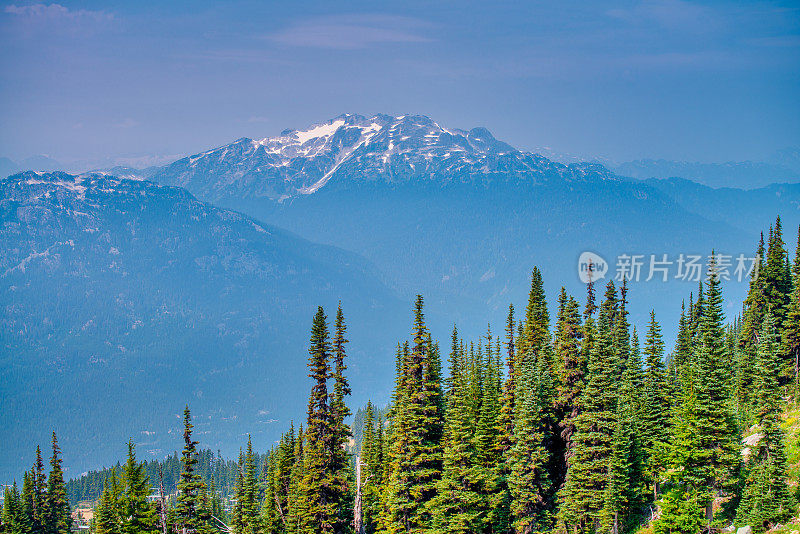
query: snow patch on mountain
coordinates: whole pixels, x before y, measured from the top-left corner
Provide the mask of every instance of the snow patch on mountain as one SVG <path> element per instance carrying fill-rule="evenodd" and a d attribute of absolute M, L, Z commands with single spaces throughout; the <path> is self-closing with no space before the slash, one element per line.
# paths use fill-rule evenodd
<path fill-rule="evenodd" d="M 294 135 L 301 145 L 312 139 L 315 139 L 321 137 L 328 137 L 337 131 L 341 126 L 345 124 L 345 120 L 336 120 L 329 124 L 324 124 L 313 127 L 308 130 L 295 132 Z"/>
<path fill-rule="evenodd" d="M 496 138 L 485 128 L 480 127 L 469 130 L 449 129 L 428 117 L 419 115 L 377 115 L 369 117 L 353 114 L 345 114 L 302 130 L 285 130 L 278 136 L 253 140 L 245 137 L 233 143 L 179 160 L 161 169 L 152 178 L 161 183 L 185 187 L 205 200 L 268 198 L 280 202 L 297 196 L 313 194 L 332 184 L 348 187 L 364 184 L 435 184 L 479 183 L 485 185 L 493 181 L 534 184 L 554 179 L 569 181 L 613 177 L 603 166 L 564 165 L 535 154 L 520 151 Z"/>

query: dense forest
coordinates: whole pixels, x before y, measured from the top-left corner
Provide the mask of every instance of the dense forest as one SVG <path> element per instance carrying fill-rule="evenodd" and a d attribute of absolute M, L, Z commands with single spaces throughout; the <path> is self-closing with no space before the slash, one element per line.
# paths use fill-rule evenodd
<path fill-rule="evenodd" d="M 655 311 L 640 332 L 628 320 L 629 287 L 609 280 L 601 294 L 590 281 L 584 303 L 560 290 L 554 323 L 551 319 L 540 270 L 533 268 L 528 304 L 520 314 L 510 305 L 504 333 L 490 331 L 474 342 L 463 339 L 456 328 L 445 346 L 434 340 L 426 326 L 422 296 L 414 304 L 411 338 L 396 345 L 396 384 L 386 413 L 368 403 L 354 426 L 348 425 L 347 330 L 341 306 L 330 329 L 325 311 L 320 307 L 312 322 L 308 366 L 311 387 L 305 424 L 290 428 L 277 445 L 261 458 L 248 441 L 238 462 L 225 462 L 211 453 L 198 451 L 188 407 L 184 414 L 183 452 L 162 464 L 137 462 L 132 442 L 126 463 L 69 489 L 72 498 L 93 496 L 103 486 L 91 529 L 98 534 L 159 532 L 176 533 L 486 533 L 561 532 L 567 534 L 632 532 L 647 524 L 655 534 L 712 532 L 734 523 L 763 531 L 796 515 L 797 496 L 787 480 L 787 452 L 781 414 L 787 398 L 797 395 L 800 361 L 800 235 L 794 260 L 790 260 L 779 219 L 761 239 L 742 314 L 726 322 L 721 284 L 724 274 L 712 252 L 704 281 L 684 302 L 674 349 L 667 355 Z M 21 491 L 15 486 L 7 489 L 0 533 L 67 533 L 66 489 L 54 436 L 52 471 L 46 483 L 40 454 Z M 229 510 L 221 502 L 222 488 L 233 487 Z M 745 447 L 741 435 L 754 428 L 757 439 Z M 157 500 L 146 498 L 163 481 Z"/>
<path fill-rule="evenodd" d="M 198 450 L 197 455 L 197 470 L 204 481 L 224 498 L 231 494 L 234 488 L 238 471 L 238 465 L 236 461 L 222 459 L 221 453 L 215 453 L 210 450 Z M 97 500 L 101 495 L 106 479 L 115 475 L 120 475 L 123 471 L 123 466 L 118 464 L 113 467 L 89 472 L 77 478 L 68 480 L 66 484 L 66 490 L 69 501 L 73 507 L 83 502 L 89 502 Z M 176 491 L 182 465 L 180 454 L 172 454 L 162 461 L 152 460 L 144 463 L 144 472 L 153 487 L 159 486 L 159 480 L 163 485 L 165 493 L 169 495 Z M 260 467 L 266 458 L 255 452 L 255 461 Z"/>

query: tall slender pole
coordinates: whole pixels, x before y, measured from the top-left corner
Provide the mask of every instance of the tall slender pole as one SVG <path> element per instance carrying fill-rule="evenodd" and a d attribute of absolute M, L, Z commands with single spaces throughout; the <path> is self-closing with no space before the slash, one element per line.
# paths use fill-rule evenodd
<path fill-rule="evenodd" d="M 355 464 L 356 472 L 356 493 L 354 505 L 354 530 L 356 534 L 365 534 L 365 527 L 363 523 L 362 496 L 361 471 L 361 460 L 360 455 L 357 455 Z"/>
<path fill-rule="evenodd" d="M 162 534 L 167 534 L 166 507 L 164 492 L 163 479 L 163 470 L 161 465 L 159 463 L 159 476 L 160 486 L 159 490 L 160 498 L 160 521 L 162 529 Z"/>

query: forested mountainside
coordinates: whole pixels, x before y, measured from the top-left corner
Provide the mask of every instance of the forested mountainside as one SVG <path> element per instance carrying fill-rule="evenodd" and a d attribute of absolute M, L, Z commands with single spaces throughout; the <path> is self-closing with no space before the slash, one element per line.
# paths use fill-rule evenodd
<path fill-rule="evenodd" d="M 277 421 L 285 424 L 302 398 L 297 385 L 303 381 L 303 333 L 308 316 L 319 302 L 334 305 L 340 298 L 362 325 L 355 326 L 354 381 L 387 384 L 391 374 L 374 363 L 380 359 L 377 340 L 383 324 L 394 324 L 401 304 L 366 260 L 341 249 L 313 244 L 285 231 L 197 200 L 183 189 L 109 176 L 25 173 L 0 181 L 0 355 L 5 379 L 0 383 L 4 420 L 0 433 L 0 475 L 6 481 L 21 469 L 29 442 L 45 443 L 54 428 L 70 458 L 65 465 L 69 476 L 116 461 L 127 438 L 144 439 L 143 445 L 156 457 L 176 449 L 168 433 L 185 402 L 193 401 L 201 435 L 213 427 L 217 437 L 206 445 L 233 455 L 244 425 L 258 425 L 253 434 L 278 439 Z"/>
<path fill-rule="evenodd" d="M 777 183 L 762 187 L 745 190 L 728 187 L 713 188 L 680 178 L 650 179 L 645 182 L 658 190 L 689 211 L 695 213 L 703 213 L 710 219 L 724 222 L 729 225 L 747 232 L 753 231 L 764 213 L 782 213 L 791 214 L 789 219 L 797 219 L 796 213 L 800 210 L 800 183 Z"/>
<path fill-rule="evenodd" d="M 181 469 L 174 499 L 145 500 L 151 487 L 131 441 L 122 474 L 107 476 L 92 527 L 96 533 L 181 531 L 255 533 L 294 532 L 457 532 L 461 533 L 634 532 L 645 526 L 657 534 L 710 532 L 745 525 L 759 533 L 797 516 L 797 484 L 789 485 L 788 449 L 796 459 L 797 444 L 787 447 L 786 430 L 796 438 L 796 430 L 781 418 L 800 387 L 800 239 L 791 260 L 779 218 L 758 245 L 757 263 L 742 314 L 726 316 L 717 257 L 713 254 L 703 283 L 683 300 L 675 346 L 667 353 L 655 309 L 646 324 L 631 324 L 627 307 L 636 297 L 626 283 L 588 284 L 585 298 L 559 291 L 555 317 L 551 320 L 541 271 L 534 267 L 526 306 L 509 306 L 504 332 L 489 331 L 470 342 L 455 327 L 449 340 L 436 341 L 426 325 L 423 297 L 416 297 L 410 338 L 397 343 L 395 385 L 386 419 L 369 404 L 364 414 L 358 451 L 351 455 L 348 446 L 354 433 L 349 425 L 348 324 L 340 306 L 331 322 L 320 305 L 312 322 L 307 365 L 311 385 L 306 419 L 300 428 L 291 427 L 263 459 L 256 454 L 249 435 L 239 458 L 231 508 L 225 509 L 215 488 L 218 481 L 203 480 L 190 410 L 185 408 Z M 44 492 L 41 460 L 35 462 L 22 487 L 7 490 L 2 519 L 5 529 L 37 521 L 36 503 L 48 503 L 64 492 L 54 435 L 54 468 Z"/>
<path fill-rule="evenodd" d="M 238 461 L 234 460 L 225 460 L 220 453 L 205 449 L 197 451 L 197 472 L 213 491 L 223 497 L 232 497 L 239 471 Z M 123 465 L 118 462 L 112 467 L 89 471 L 77 478 L 66 481 L 66 492 L 70 503 L 74 508 L 82 504 L 92 504 L 98 500 L 108 479 L 123 473 Z M 177 490 L 182 465 L 179 453 L 174 453 L 161 460 L 155 459 L 143 462 L 143 473 L 147 478 L 153 491 L 159 488 L 162 482 L 165 495 L 174 494 Z M 256 464 L 260 469 L 267 457 L 254 451 L 253 456 Z"/>

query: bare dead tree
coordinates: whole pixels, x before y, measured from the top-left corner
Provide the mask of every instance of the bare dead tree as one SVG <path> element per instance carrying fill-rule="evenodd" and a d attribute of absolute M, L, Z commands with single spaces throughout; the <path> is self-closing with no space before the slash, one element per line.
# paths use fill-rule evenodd
<path fill-rule="evenodd" d="M 159 463 L 159 498 L 160 508 L 159 512 L 162 534 L 167 534 L 166 506 L 164 491 L 163 480 L 163 470 L 161 465 Z"/>

